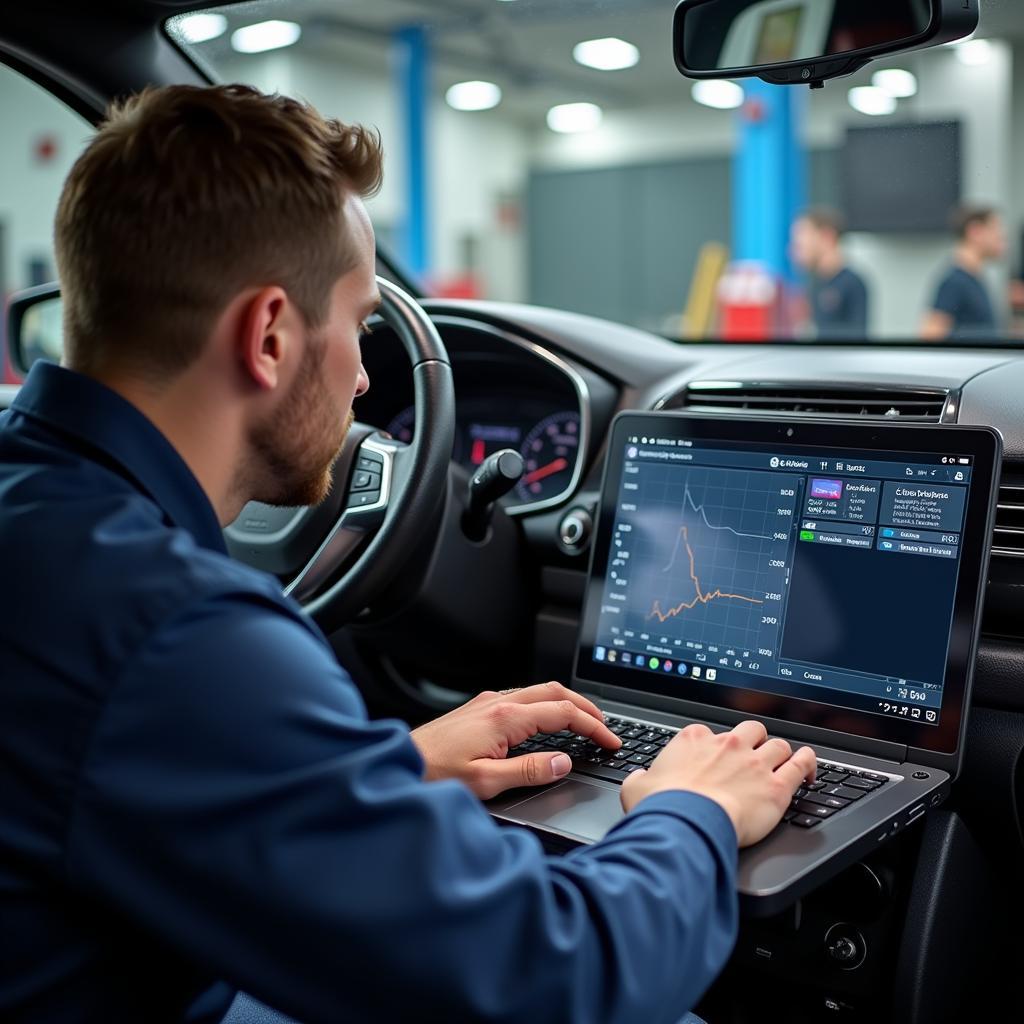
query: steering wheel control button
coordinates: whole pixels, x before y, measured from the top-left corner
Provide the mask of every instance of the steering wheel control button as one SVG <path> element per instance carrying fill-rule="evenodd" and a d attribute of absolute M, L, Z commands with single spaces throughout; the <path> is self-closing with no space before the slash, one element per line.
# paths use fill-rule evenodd
<path fill-rule="evenodd" d="M 373 472 L 362 470 L 357 470 L 354 476 L 351 490 L 355 492 L 366 490 L 376 490 L 379 494 L 381 477 L 379 472 Z"/>
<path fill-rule="evenodd" d="M 558 542 L 563 551 L 569 554 L 576 555 L 585 551 L 589 543 L 593 527 L 593 521 L 589 512 L 585 508 L 577 507 L 568 511 L 561 521 L 558 528 Z"/>
<path fill-rule="evenodd" d="M 380 498 L 380 491 L 379 490 L 357 492 L 351 495 L 349 500 L 348 507 L 354 509 L 375 504 Z"/>
<path fill-rule="evenodd" d="M 832 926 L 826 934 L 825 941 L 825 951 L 829 959 L 843 970 L 850 971 L 859 968 L 863 963 L 867 954 L 866 943 L 861 933 L 850 924 L 839 923 Z"/>
<path fill-rule="evenodd" d="M 357 471 L 364 471 L 381 473 L 383 469 L 383 457 L 372 454 L 364 454 L 359 457 L 356 467 Z"/>

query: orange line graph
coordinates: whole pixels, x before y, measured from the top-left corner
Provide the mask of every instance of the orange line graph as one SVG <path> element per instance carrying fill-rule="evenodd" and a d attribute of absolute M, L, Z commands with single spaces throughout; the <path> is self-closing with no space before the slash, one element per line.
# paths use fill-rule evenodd
<path fill-rule="evenodd" d="M 692 601 L 685 601 L 666 611 L 661 610 L 660 601 L 655 600 L 651 613 L 647 616 L 648 620 L 656 618 L 662 623 L 686 611 L 691 610 L 699 604 L 705 605 L 720 599 L 737 600 L 757 605 L 764 604 L 765 601 L 735 594 L 725 593 L 718 589 L 709 593 L 704 593 L 696 571 L 694 554 L 688 540 L 688 529 L 685 525 L 680 528 L 680 535 L 684 543 L 689 560 L 690 576 L 695 586 L 696 596 Z"/>

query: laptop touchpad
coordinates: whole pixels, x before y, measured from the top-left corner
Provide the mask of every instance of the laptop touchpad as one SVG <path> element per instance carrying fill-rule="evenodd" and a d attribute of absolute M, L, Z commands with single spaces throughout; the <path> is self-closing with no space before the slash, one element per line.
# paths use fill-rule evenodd
<path fill-rule="evenodd" d="M 551 828 L 587 841 L 594 841 L 602 837 L 623 815 L 618 791 L 571 780 L 529 798 L 511 809 L 509 814 L 525 823 Z"/>

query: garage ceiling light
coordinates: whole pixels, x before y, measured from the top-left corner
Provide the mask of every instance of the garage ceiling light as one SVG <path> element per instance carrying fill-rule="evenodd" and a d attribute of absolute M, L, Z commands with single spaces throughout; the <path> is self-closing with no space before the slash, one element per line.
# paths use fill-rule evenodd
<path fill-rule="evenodd" d="M 849 104 L 856 110 L 864 114 L 874 116 L 882 116 L 891 114 L 896 110 L 897 104 L 896 99 L 880 88 L 873 86 L 850 88 L 848 95 Z"/>
<path fill-rule="evenodd" d="M 234 32 L 231 38 L 231 46 L 237 51 L 243 53 L 257 53 L 293 45 L 301 36 L 301 27 L 297 23 L 279 20 L 270 20 L 243 27 Z"/>
<path fill-rule="evenodd" d="M 872 84 L 890 96 L 897 99 L 913 97 L 918 92 L 918 84 L 915 75 L 908 71 L 900 69 L 885 69 L 875 72 L 872 78 Z"/>
<path fill-rule="evenodd" d="M 639 51 L 636 46 L 620 38 L 608 37 L 581 42 L 573 48 L 573 57 L 579 64 L 599 70 L 609 71 L 626 69 L 635 66 L 639 60 Z"/>
<path fill-rule="evenodd" d="M 559 105 L 553 107 L 548 111 L 547 118 L 548 127 L 553 131 L 560 133 L 574 133 L 594 130 L 600 125 L 603 118 L 603 110 L 593 103 L 579 102 Z"/>
<path fill-rule="evenodd" d="M 465 81 L 452 86 L 447 90 L 446 99 L 448 105 L 457 110 L 464 111 L 481 111 L 494 108 L 501 102 L 502 92 L 499 86 L 494 83 L 485 81 Z"/>
<path fill-rule="evenodd" d="M 988 39 L 972 39 L 956 45 L 955 50 L 957 58 L 964 64 L 970 66 L 978 66 L 986 64 L 992 55 L 992 45 Z"/>
<path fill-rule="evenodd" d="M 717 109 L 736 109 L 743 104 L 745 97 L 743 89 L 737 83 L 726 80 L 701 80 L 694 84 L 691 91 L 692 98 L 700 104 Z"/>
<path fill-rule="evenodd" d="M 225 33 L 227 26 L 227 20 L 224 15 L 213 13 L 199 13 L 184 16 L 173 26 L 187 43 L 196 44 L 217 38 Z"/>

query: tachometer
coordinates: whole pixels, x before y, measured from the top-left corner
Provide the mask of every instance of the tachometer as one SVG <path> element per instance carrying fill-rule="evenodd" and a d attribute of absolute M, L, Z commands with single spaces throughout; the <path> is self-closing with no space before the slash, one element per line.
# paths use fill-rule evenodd
<path fill-rule="evenodd" d="M 559 494 L 565 490 L 575 471 L 579 445 L 580 416 L 575 412 L 560 412 L 547 417 L 529 431 L 520 450 L 525 463 L 525 474 L 516 486 L 517 495 L 525 502 L 541 501 Z"/>

